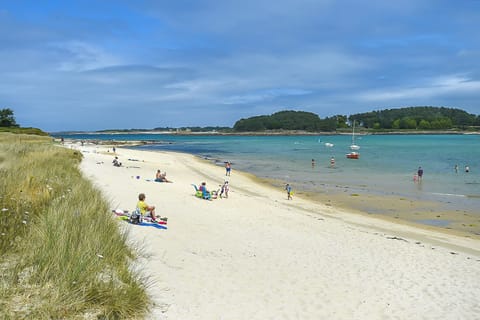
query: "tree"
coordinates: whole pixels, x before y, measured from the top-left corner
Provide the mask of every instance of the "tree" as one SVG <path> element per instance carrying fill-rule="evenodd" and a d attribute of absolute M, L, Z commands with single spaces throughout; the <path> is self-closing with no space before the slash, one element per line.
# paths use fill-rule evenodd
<path fill-rule="evenodd" d="M 422 129 L 431 129 L 431 127 L 430 122 L 422 119 L 419 124 L 419 128 Z"/>
<path fill-rule="evenodd" d="M 10 109 L 10 108 L 0 109 L 0 127 L 18 127 L 15 120 L 13 110 Z"/>

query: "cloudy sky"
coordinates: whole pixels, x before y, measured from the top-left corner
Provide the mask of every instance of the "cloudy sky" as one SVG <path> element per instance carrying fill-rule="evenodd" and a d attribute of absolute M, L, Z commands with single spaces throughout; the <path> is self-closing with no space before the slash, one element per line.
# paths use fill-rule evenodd
<path fill-rule="evenodd" d="M 0 108 L 11 108 L 19 125 L 37 127 L 46 131 L 195 126 L 231 126 L 241 118 L 272 113 L 283 110 L 299 110 L 313 112 L 323 118 L 338 114 L 347 115 L 381 109 L 423 105 L 459 108 L 480 115 L 480 0 L 364 0 L 137 0 L 133 1 L 113 0 L 71 1 L 5 0 L 0 2 Z"/>

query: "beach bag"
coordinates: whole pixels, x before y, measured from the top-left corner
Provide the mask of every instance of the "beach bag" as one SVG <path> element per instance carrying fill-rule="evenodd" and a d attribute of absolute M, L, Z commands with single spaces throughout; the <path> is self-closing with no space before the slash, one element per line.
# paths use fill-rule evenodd
<path fill-rule="evenodd" d="M 133 224 L 140 224 L 142 221 L 142 216 L 139 209 L 137 207 L 131 214 L 129 218 L 129 222 Z"/>

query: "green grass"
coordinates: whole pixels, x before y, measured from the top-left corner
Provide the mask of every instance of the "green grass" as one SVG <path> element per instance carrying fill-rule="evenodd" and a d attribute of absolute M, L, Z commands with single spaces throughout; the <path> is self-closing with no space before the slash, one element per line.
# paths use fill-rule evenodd
<path fill-rule="evenodd" d="M 45 132 L 41 130 L 42 129 L 27 127 L 29 128 L 23 127 L 0 127 L 0 133 L 2 133 L 9 132 L 19 134 L 37 135 L 44 136 L 48 136 L 48 133 Z"/>
<path fill-rule="evenodd" d="M 0 133 L 0 315 L 4 318 L 22 318 L 33 319 L 54 318 L 71 319 L 98 318 L 109 319 L 142 318 L 151 302 L 146 293 L 147 281 L 140 275 L 131 271 L 130 266 L 136 255 L 127 244 L 127 235 L 119 231 L 117 220 L 113 219 L 107 202 L 91 183 L 81 176 L 78 166 L 82 156 L 76 151 L 55 146 L 51 138 L 18 134 Z"/>

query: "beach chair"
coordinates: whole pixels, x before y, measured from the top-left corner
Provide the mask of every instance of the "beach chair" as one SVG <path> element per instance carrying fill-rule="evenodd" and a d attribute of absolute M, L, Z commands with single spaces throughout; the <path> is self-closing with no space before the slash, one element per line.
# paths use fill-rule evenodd
<path fill-rule="evenodd" d="M 198 189 L 198 187 L 194 184 L 190 184 L 194 187 L 195 191 L 195 196 L 199 198 L 202 198 L 203 196 L 203 195 L 202 191 Z"/>

